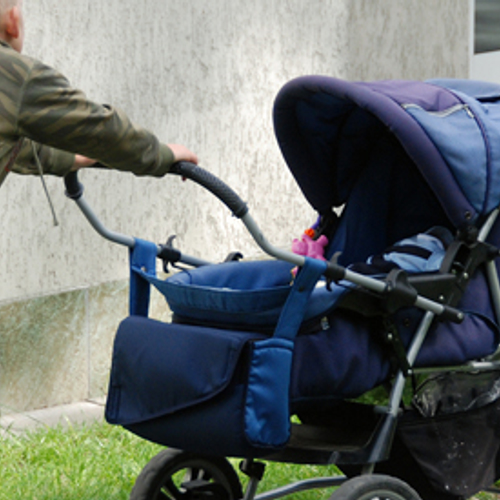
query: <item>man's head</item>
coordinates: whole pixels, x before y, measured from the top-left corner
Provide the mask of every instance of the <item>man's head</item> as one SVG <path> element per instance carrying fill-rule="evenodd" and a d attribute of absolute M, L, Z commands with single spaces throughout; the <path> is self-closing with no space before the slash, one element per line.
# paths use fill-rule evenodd
<path fill-rule="evenodd" d="M 22 0 L 0 0 L 0 38 L 10 44 L 13 48 L 19 52 L 22 51 L 24 40 L 24 22 L 22 14 Z"/>

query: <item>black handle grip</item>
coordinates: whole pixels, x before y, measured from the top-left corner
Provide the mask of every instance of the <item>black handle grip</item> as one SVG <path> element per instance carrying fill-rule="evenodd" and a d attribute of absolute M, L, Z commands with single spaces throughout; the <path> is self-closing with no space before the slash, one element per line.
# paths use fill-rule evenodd
<path fill-rule="evenodd" d="M 458 324 L 462 323 L 465 317 L 464 313 L 461 311 L 457 309 L 450 306 L 444 306 L 444 308 L 443 312 L 440 316 L 439 318 L 443 321 L 450 321 Z"/>
<path fill-rule="evenodd" d="M 65 174 L 64 181 L 66 189 L 66 194 L 70 199 L 77 200 L 83 195 L 84 188 L 82 184 L 79 182 L 78 177 L 77 171 L 76 171 Z"/>
<path fill-rule="evenodd" d="M 84 188 L 82 184 L 78 180 L 78 176 L 77 171 L 67 173 L 64 178 L 64 182 L 66 187 L 66 194 L 70 199 L 77 200 L 83 195 Z M 109 170 L 109 168 L 103 164 L 97 162 L 85 168 L 101 169 L 105 169 Z"/>
<path fill-rule="evenodd" d="M 228 186 L 214 175 L 192 163 L 183 161 L 173 165 L 169 173 L 181 176 L 191 180 L 204 187 L 223 202 L 233 213 L 236 217 L 240 218 L 247 214 L 248 208 L 245 202 Z"/>
<path fill-rule="evenodd" d="M 324 274 L 327 279 L 335 282 L 341 280 L 345 278 L 346 270 L 345 268 L 337 264 L 332 262 L 328 262 L 327 267 L 327 268 Z"/>
<path fill-rule="evenodd" d="M 190 162 L 179 162 L 173 165 L 169 173 L 181 176 L 194 181 L 208 190 L 223 202 L 233 213 L 236 217 L 241 218 L 248 212 L 248 208 L 245 202 L 228 186 L 222 181 L 209 172 Z M 73 200 L 77 200 L 83 195 L 84 187 L 79 181 L 77 171 L 67 173 L 64 179 L 66 190 L 66 195 Z M 107 168 L 96 163 L 95 168 Z"/>

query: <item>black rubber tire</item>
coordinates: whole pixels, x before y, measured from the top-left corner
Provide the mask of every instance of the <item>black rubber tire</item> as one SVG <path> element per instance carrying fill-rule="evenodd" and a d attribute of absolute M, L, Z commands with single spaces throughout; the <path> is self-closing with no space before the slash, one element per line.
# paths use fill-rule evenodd
<path fill-rule="evenodd" d="M 165 449 L 151 459 L 138 476 L 130 495 L 130 500 L 236 500 L 242 498 L 242 490 L 240 481 L 233 467 L 224 457 L 213 457 L 171 449 Z"/>
<path fill-rule="evenodd" d="M 358 476 L 348 480 L 331 495 L 330 500 L 422 500 L 420 496 L 406 483 L 394 477 L 380 474 L 374 474 L 372 475 L 366 475 Z"/>

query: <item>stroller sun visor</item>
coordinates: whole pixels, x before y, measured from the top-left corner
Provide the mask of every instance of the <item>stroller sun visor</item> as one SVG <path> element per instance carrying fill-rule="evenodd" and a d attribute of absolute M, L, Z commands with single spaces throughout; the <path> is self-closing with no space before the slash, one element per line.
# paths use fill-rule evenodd
<path fill-rule="evenodd" d="M 437 197 L 450 220 L 457 227 L 491 211 L 500 204 L 500 86 L 479 82 L 456 80 L 435 80 L 427 82 L 395 80 L 372 82 L 348 82 L 329 77 L 307 76 L 295 79 L 285 85 L 277 96 L 274 107 L 274 123 L 276 136 L 286 162 L 308 201 L 318 212 L 323 213 L 345 202 L 358 175 L 363 169 L 374 146 L 381 135 L 390 131 L 398 140 Z"/>

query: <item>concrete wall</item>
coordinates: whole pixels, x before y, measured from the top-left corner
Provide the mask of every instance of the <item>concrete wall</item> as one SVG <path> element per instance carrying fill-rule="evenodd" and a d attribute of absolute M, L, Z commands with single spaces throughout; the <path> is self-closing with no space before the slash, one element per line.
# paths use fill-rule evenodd
<path fill-rule="evenodd" d="M 271 110 L 276 92 L 291 78 L 305 74 L 326 74 L 348 79 L 466 77 L 468 65 L 468 0 L 266 0 L 244 1 L 124 0 L 61 2 L 54 0 L 25 0 L 27 36 L 25 51 L 57 67 L 92 98 L 124 108 L 135 121 L 155 131 L 162 140 L 184 143 L 199 154 L 202 165 L 226 181 L 248 202 L 252 212 L 271 242 L 286 247 L 314 218 L 282 161 L 273 136 Z M 105 392 L 112 337 L 119 320 L 127 314 L 127 251 L 97 237 L 73 204 L 64 197 L 61 179 L 46 179 L 61 224 L 54 227 L 39 179 L 10 176 L 0 193 L 2 237 L 0 241 L 0 405 L 5 409 L 22 410 L 98 396 Z M 175 232 L 181 250 L 211 260 L 223 259 L 229 251 L 238 249 L 251 258 L 260 253 L 241 226 L 219 202 L 198 187 L 177 178 L 139 179 L 130 174 L 86 171 L 81 174 L 87 198 L 106 225 L 115 230 L 159 242 Z M 164 319 L 168 313 L 156 295 L 152 315 Z"/>
<path fill-rule="evenodd" d="M 347 78 L 366 80 L 389 79 L 415 79 L 419 80 L 440 77 L 469 78 L 469 51 L 470 37 L 469 10 L 471 6 L 469 0 L 353 0 L 348 3 L 348 37 L 349 57 L 347 63 Z"/>

